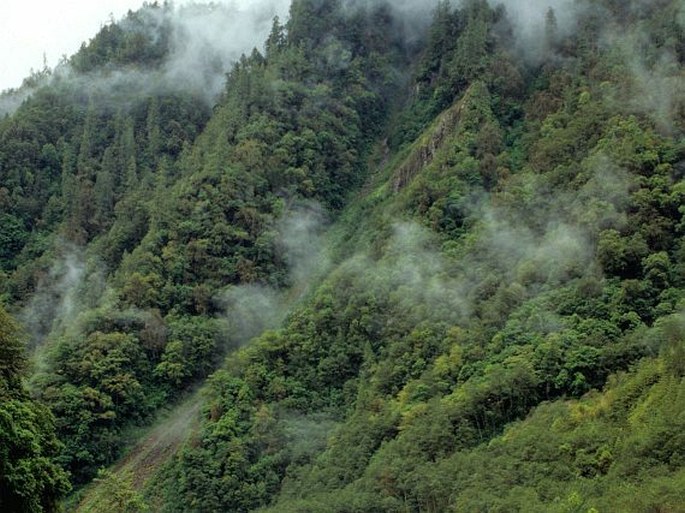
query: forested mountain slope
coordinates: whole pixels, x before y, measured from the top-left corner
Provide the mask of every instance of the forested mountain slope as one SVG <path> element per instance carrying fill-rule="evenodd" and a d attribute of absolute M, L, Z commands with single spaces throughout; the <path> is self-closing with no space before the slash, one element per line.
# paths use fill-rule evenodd
<path fill-rule="evenodd" d="M 143 476 L 102 472 L 96 492 L 112 500 L 102 511 L 214 512 L 685 511 L 685 243 L 685 86 L 685 9 L 679 0 L 616 2 L 605 0 L 489 3 L 483 0 L 415 6 L 405 3 L 294 0 L 287 21 L 275 20 L 263 47 L 237 59 L 215 101 L 196 88 L 169 88 L 164 81 L 175 51 L 177 12 L 169 5 L 149 5 L 103 30 L 70 61 L 70 74 L 48 72 L 30 98 L 0 122 L 0 292 L 7 308 L 25 327 L 34 366 L 24 387 L 10 368 L 16 396 L 45 420 L 24 429 L 41 435 L 30 451 L 10 449 L 3 457 L 0 506 L 19 511 L 54 511 L 67 488 L 66 471 L 76 492 L 66 506 L 73 509 L 99 469 L 114 464 L 127 447 L 137 447 L 126 462 L 146 453 L 135 440 L 160 410 L 199 384 L 203 387 L 198 423 L 185 423 L 168 454 Z M 12 448 L 19 416 L 3 401 L 0 434 Z M 51 471 L 31 474 L 36 485 L 27 489 L 22 472 L 38 461 Z M 147 73 L 155 87 L 122 88 Z M 16 351 L 16 335 L 2 336 L 1 345 Z M 194 13 L 211 16 L 217 6 L 194 6 Z M 81 87 L 95 81 L 112 86 Z"/>

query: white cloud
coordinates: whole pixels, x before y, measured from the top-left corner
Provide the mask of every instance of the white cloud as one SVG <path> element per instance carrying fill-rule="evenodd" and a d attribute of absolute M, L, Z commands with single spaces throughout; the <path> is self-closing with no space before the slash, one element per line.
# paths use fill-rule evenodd
<path fill-rule="evenodd" d="M 142 6 L 143 0 L 110 0 L 106 2 L 95 0 L 62 0 L 58 2 L 51 1 L 3 0 L 0 12 L 0 91 L 21 86 L 23 79 L 29 75 L 31 69 L 40 70 L 43 66 L 43 55 L 49 67 L 54 67 L 64 55 L 70 56 L 78 50 L 81 44 L 92 38 L 112 17 L 118 21 L 130 10 L 136 10 Z M 248 7 L 261 2 L 252 0 L 226 1 L 218 2 L 243 7 Z M 177 0 L 173 3 L 178 6 L 189 3 L 189 0 Z"/>

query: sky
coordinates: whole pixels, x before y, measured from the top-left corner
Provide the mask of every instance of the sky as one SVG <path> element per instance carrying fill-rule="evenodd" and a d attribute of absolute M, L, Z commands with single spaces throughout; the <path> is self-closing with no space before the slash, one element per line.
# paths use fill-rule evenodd
<path fill-rule="evenodd" d="M 143 0 L 5 0 L 0 2 L 0 91 L 20 86 L 23 79 L 29 75 L 32 70 L 42 70 L 44 54 L 49 67 L 54 67 L 64 55 L 70 56 L 78 50 L 82 42 L 86 42 L 95 35 L 104 24 L 113 16 L 116 21 L 121 18 L 130 10 L 135 10 L 142 6 Z M 249 4 L 250 0 L 223 3 Z M 174 5 L 181 5 L 188 0 L 175 0 Z"/>

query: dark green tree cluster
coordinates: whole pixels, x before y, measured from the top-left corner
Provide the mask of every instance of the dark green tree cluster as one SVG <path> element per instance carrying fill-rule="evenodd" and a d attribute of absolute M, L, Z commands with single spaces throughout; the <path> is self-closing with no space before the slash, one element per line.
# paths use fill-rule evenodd
<path fill-rule="evenodd" d="M 112 20 L 100 30 L 96 36 L 87 43 L 83 43 L 79 51 L 70 59 L 70 63 L 77 72 L 84 73 L 130 67 L 149 69 L 162 63 L 164 58 L 168 54 L 172 30 L 170 18 L 173 8 L 171 3 L 165 1 L 162 5 L 157 1 L 150 3 L 144 1 L 142 9 L 134 11 L 129 10 L 126 16 L 116 23 Z"/>
<path fill-rule="evenodd" d="M 58 511 L 61 498 L 70 490 L 68 474 L 58 465 L 57 458 L 62 447 L 55 435 L 54 419 L 48 408 L 30 397 L 23 384 L 27 369 L 27 360 L 23 338 L 17 323 L 0 306 L 0 508 L 5 511 L 30 512 L 34 513 Z"/>

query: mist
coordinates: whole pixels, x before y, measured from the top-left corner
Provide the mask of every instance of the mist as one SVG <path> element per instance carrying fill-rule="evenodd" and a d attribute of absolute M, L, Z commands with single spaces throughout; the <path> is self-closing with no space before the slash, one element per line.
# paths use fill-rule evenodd
<path fill-rule="evenodd" d="M 417 324 L 426 320 L 450 322 L 454 324 L 465 323 L 471 313 L 472 304 L 469 296 L 475 285 L 469 281 L 470 277 L 441 252 L 439 239 L 433 231 L 412 221 L 398 221 L 390 226 L 387 238 L 376 242 L 383 247 L 370 251 L 360 251 L 340 264 L 330 275 L 332 289 L 353 287 L 364 295 L 376 298 L 383 304 L 387 301 L 394 317 Z"/>
<path fill-rule="evenodd" d="M 606 36 L 607 44 L 613 46 L 620 55 L 628 70 L 631 80 L 627 85 L 626 92 L 630 99 L 627 106 L 631 111 L 647 116 L 661 133 L 669 134 L 674 131 L 679 109 L 685 106 L 682 102 L 685 92 L 685 75 L 675 55 L 666 49 L 655 49 L 646 34 L 622 34 L 611 31 Z"/>
<path fill-rule="evenodd" d="M 26 99 L 30 97 L 33 92 L 33 89 L 27 88 L 22 88 L 15 90 L 4 91 L 0 96 L 0 118 L 10 115 L 17 110 Z"/>
<path fill-rule="evenodd" d="M 73 323 L 79 312 L 79 292 L 86 272 L 85 259 L 82 250 L 68 243 L 61 243 L 57 251 L 58 255 L 45 276 L 39 281 L 35 292 L 28 303 L 20 312 L 18 317 L 29 334 L 30 340 L 29 345 L 32 350 L 38 348 L 52 332 L 61 329 Z"/>
<path fill-rule="evenodd" d="M 255 48 L 261 48 L 271 28 L 274 16 L 287 17 L 290 0 L 255 0 L 243 7 L 236 4 L 191 4 L 169 9 L 143 9 L 142 13 L 150 40 L 155 41 L 162 37 L 166 27 L 170 27 L 169 54 L 156 71 L 118 69 L 101 74 L 87 75 L 77 80 L 87 89 L 103 91 L 136 90 L 146 94 L 176 92 L 191 93 L 204 99 L 208 104 L 213 105 L 224 87 L 227 73 L 233 64 L 244 54 L 248 54 Z M 123 30 L 140 30 L 125 19 L 121 23 Z"/>
<path fill-rule="evenodd" d="M 502 37 L 510 37 L 506 33 L 510 31 L 514 40 L 512 49 L 527 65 L 536 66 L 550 59 L 556 59 L 560 56 L 555 54 L 554 45 L 558 43 L 564 38 L 570 35 L 576 30 L 578 18 L 583 9 L 582 4 L 576 0 L 489 0 L 491 7 L 502 7 L 506 13 L 506 18 L 500 25 L 495 27 L 495 33 Z"/>
<path fill-rule="evenodd" d="M 625 228 L 631 192 L 635 185 L 630 174 L 604 153 L 596 152 L 587 157 L 580 165 L 577 176 L 577 189 L 570 191 L 561 189 L 550 194 L 546 180 L 535 175 L 525 174 L 513 179 L 509 186 L 526 190 L 531 199 L 524 203 L 513 198 L 507 201 L 494 203 L 486 196 L 474 206 L 470 215 L 479 220 L 481 236 L 475 247 L 476 262 L 486 262 L 498 269 L 511 281 L 520 283 L 528 287 L 558 287 L 573 279 L 588 276 L 601 277 L 600 266 L 596 259 L 596 246 L 601 230 Z"/>
<path fill-rule="evenodd" d="M 282 218 L 277 227 L 278 232 L 277 245 L 283 259 L 288 266 L 291 285 L 299 294 L 304 294 L 310 284 L 323 275 L 330 265 L 330 256 L 324 240 L 324 231 L 327 224 L 327 214 L 321 205 L 312 201 L 307 201 L 295 206 Z"/>
<path fill-rule="evenodd" d="M 164 82 L 185 91 L 202 92 L 209 103 L 213 102 L 224 87 L 226 73 L 242 54 L 249 54 L 253 48 L 261 49 L 272 27 L 273 18 L 277 16 L 282 19 L 287 17 L 290 0 L 257 0 L 249 2 L 249 6 L 239 7 L 234 4 L 221 4 L 208 7 L 191 4 L 180 8 L 173 15 L 171 21 L 173 27 L 170 58 L 163 65 Z"/>
<path fill-rule="evenodd" d="M 253 284 L 246 284 L 232 287 L 225 291 L 216 299 L 224 311 L 224 317 L 228 323 L 229 332 L 228 337 L 232 345 L 237 346 L 242 345 L 267 330 L 277 328 L 283 320 L 285 313 L 282 297 L 276 290 L 263 285 Z"/>
<path fill-rule="evenodd" d="M 344 0 L 344 6 L 350 13 L 360 9 L 368 10 L 380 7 L 385 5 L 390 9 L 395 19 L 397 30 L 401 35 L 406 44 L 411 44 L 422 38 L 425 34 L 433 20 L 434 12 L 440 0 L 422 0 L 418 1 L 406 0 Z"/>
<path fill-rule="evenodd" d="M 42 85 L 55 84 L 76 90 L 80 95 L 97 97 L 102 107 L 119 108 L 133 102 L 135 98 L 154 94 L 187 93 L 203 99 L 210 106 L 215 104 L 225 85 L 227 73 L 242 54 L 250 54 L 254 48 L 261 49 L 271 29 L 274 17 L 287 18 L 291 0 L 255 0 L 241 6 L 234 2 L 206 4 L 192 3 L 178 7 L 158 8 L 143 7 L 136 17 L 144 23 L 135 23 L 127 17 L 117 22 L 124 31 L 139 32 L 143 26 L 148 41 L 157 42 L 169 29 L 168 54 L 160 65 L 151 69 L 127 66 L 101 69 L 87 73 L 77 73 L 67 61 L 58 64 L 45 81 L 35 87 L 28 86 L 0 95 L 0 116 L 11 114 Z"/>
<path fill-rule="evenodd" d="M 471 314 L 471 305 L 468 298 L 471 284 L 466 276 L 458 272 L 457 268 L 443 256 L 435 235 L 422 226 L 412 222 L 404 222 L 393 225 L 393 233 L 386 248 L 384 257 L 378 262 L 378 275 L 386 278 L 390 289 L 390 297 L 400 305 L 403 310 L 409 311 L 418 306 L 422 307 L 421 318 L 442 318 L 455 322 L 463 321 Z"/>
<path fill-rule="evenodd" d="M 232 286 L 221 292 L 215 300 L 222 308 L 229 327 L 229 337 L 233 345 L 242 345 L 265 331 L 278 328 L 282 323 L 289 311 L 304 298 L 312 286 L 322 279 L 330 264 L 328 249 L 324 239 L 327 223 L 325 211 L 317 202 L 307 201 L 291 205 L 276 224 L 275 244 L 281 260 L 287 265 L 289 287 L 285 289 L 278 289 L 265 284 L 253 283 Z"/>
<path fill-rule="evenodd" d="M 532 173 L 522 173 L 510 179 L 511 196 L 476 195 L 465 201 L 464 212 L 471 236 L 454 246 L 428 227 L 409 220 L 393 222 L 385 239 L 374 241 L 374 250 L 360 252 L 342 264 L 331 274 L 334 288 L 352 282 L 355 288 L 373 297 L 388 301 L 394 317 L 417 325 L 427 319 L 467 328 L 484 313 L 483 309 L 497 308 L 498 295 L 510 308 L 545 291 L 555 290 L 582 279 L 602 280 L 602 267 L 597 259 L 597 242 L 603 229 L 625 229 L 631 192 L 635 186 L 630 174 L 604 154 L 597 151 L 580 163 L 577 188 L 550 193 L 546 179 Z M 553 322 L 546 329 L 554 330 L 561 327 Z M 524 191 L 525 197 L 517 196 L 516 191 Z"/>

